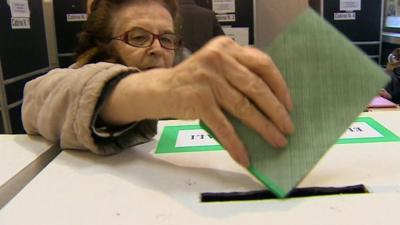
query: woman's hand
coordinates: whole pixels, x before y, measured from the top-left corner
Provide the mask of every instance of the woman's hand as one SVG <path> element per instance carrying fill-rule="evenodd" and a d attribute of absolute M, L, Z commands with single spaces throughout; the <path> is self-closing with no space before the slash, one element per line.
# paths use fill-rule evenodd
<path fill-rule="evenodd" d="M 257 49 L 240 46 L 228 37 L 218 37 L 210 42 L 193 56 L 174 68 L 174 72 L 171 81 L 171 91 L 168 95 L 170 101 L 166 107 L 172 110 L 170 114 L 176 118 L 187 119 L 199 118 L 206 123 L 234 159 L 245 167 L 249 165 L 248 157 L 244 146 L 240 140 L 232 125 L 222 111 L 226 111 L 239 119 L 248 126 L 255 130 L 270 143 L 276 147 L 284 147 L 287 143 L 286 135 L 292 133 L 294 129 L 289 113 L 292 107 L 292 103 L 287 86 L 278 69 L 269 57 Z"/>
<path fill-rule="evenodd" d="M 294 129 L 289 113 L 292 107 L 292 103 L 287 86 L 279 71 L 269 56 L 256 49 L 248 47 L 242 47 L 228 37 L 216 37 L 191 57 L 172 69 L 155 69 L 124 78 L 117 86 L 107 101 L 101 115 L 105 121 L 114 124 L 122 124 L 143 119 L 160 118 L 201 119 L 212 130 L 220 142 L 234 159 L 243 166 L 248 167 L 249 161 L 245 147 L 239 138 L 233 126 L 225 116 L 224 111 L 228 112 L 259 133 L 266 140 L 277 148 L 284 147 L 287 143 L 286 135 L 292 133 Z"/>

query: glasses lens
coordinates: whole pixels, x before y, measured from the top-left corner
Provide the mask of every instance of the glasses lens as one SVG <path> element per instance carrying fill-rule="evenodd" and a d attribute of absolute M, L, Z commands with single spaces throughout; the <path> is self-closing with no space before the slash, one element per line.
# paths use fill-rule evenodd
<path fill-rule="evenodd" d="M 138 28 L 131 30 L 128 34 L 128 40 L 127 40 L 129 43 L 130 44 L 137 47 L 147 47 L 151 44 L 152 40 L 152 34 L 142 29 Z"/>
<path fill-rule="evenodd" d="M 168 49 L 175 49 L 179 47 L 179 39 L 177 35 L 173 34 L 165 33 L 167 34 L 162 34 L 159 39 L 162 46 Z"/>

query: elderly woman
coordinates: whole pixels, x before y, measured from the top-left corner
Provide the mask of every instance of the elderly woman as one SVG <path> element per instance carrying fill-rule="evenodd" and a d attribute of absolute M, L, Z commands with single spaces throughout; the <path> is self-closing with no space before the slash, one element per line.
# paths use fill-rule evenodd
<path fill-rule="evenodd" d="M 246 167 L 250 164 L 246 150 L 224 112 L 231 114 L 259 133 L 273 146 L 282 147 L 287 144 L 286 136 L 294 130 L 289 114 L 292 104 L 286 84 L 277 68 L 268 56 L 253 48 L 240 46 L 229 38 L 219 37 L 212 40 L 195 54 L 177 66 L 173 66 L 174 58 L 181 45 L 180 37 L 177 33 L 177 5 L 175 0 L 94 0 L 86 27 L 80 35 L 80 41 L 77 51 L 78 61 L 69 69 L 56 69 L 26 84 L 23 106 L 23 121 L 26 131 L 30 134 L 39 134 L 52 141 L 59 142 L 63 149 L 87 149 L 102 155 L 117 153 L 127 147 L 147 141 L 156 133 L 156 121 L 161 118 L 200 119 L 206 123 L 229 153 L 234 160 Z"/>

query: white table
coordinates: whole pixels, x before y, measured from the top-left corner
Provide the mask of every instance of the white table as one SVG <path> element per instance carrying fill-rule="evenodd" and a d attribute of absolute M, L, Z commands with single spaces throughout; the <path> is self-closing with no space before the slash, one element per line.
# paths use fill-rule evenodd
<path fill-rule="evenodd" d="M 21 135 L 0 135 L 0 208 L 2 207 L 13 197 L 43 168 L 60 152 L 59 148 L 40 137 Z"/>
<path fill-rule="evenodd" d="M 365 144 L 339 144 L 334 146 L 307 177 L 303 181 L 300 186 L 338 186 L 363 184 L 370 188 L 372 193 L 272 200 L 240 202 L 200 203 L 199 198 L 201 192 L 248 191 L 262 189 L 261 185 L 249 176 L 245 170 L 235 164 L 224 151 L 157 155 L 153 154 L 157 141 L 153 141 L 110 157 L 99 157 L 86 152 L 64 151 L 54 160 L 8 204 L 0 212 L 0 224 L 14 225 L 27 224 L 33 225 L 46 224 L 59 225 L 100 224 L 136 224 L 140 225 L 167 224 L 179 225 L 196 224 L 316 224 L 355 224 L 370 225 L 385 224 L 400 224 L 400 142 Z M 374 112 L 362 114 L 372 117 L 400 137 L 400 112 Z M 160 128 L 172 122 L 162 122 Z"/>

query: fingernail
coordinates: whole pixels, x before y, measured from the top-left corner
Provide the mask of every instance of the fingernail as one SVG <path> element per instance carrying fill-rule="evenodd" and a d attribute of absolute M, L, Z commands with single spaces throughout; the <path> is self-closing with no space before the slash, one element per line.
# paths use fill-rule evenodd
<path fill-rule="evenodd" d="M 247 152 L 245 148 L 243 151 L 239 151 L 241 152 L 245 152 L 245 153 L 244 155 L 242 155 L 232 154 L 232 157 L 237 163 L 246 168 L 248 168 L 250 163 L 249 164 L 249 159 L 247 154 L 246 155 L 246 151 Z"/>
<path fill-rule="evenodd" d="M 286 134 L 292 134 L 294 131 L 294 127 L 292 121 L 290 117 L 289 117 L 285 119 L 284 124 L 284 129 Z"/>
<path fill-rule="evenodd" d="M 282 135 L 281 134 L 277 134 L 275 138 L 275 143 L 276 147 L 281 148 L 285 147 L 288 143 L 287 139 Z"/>
<path fill-rule="evenodd" d="M 248 168 L 250 163 L 249 164 L 249 159 L 247 155 L 245 155 L 240 161 L 240 166 L 241 164 L 244 168 Z"/>

